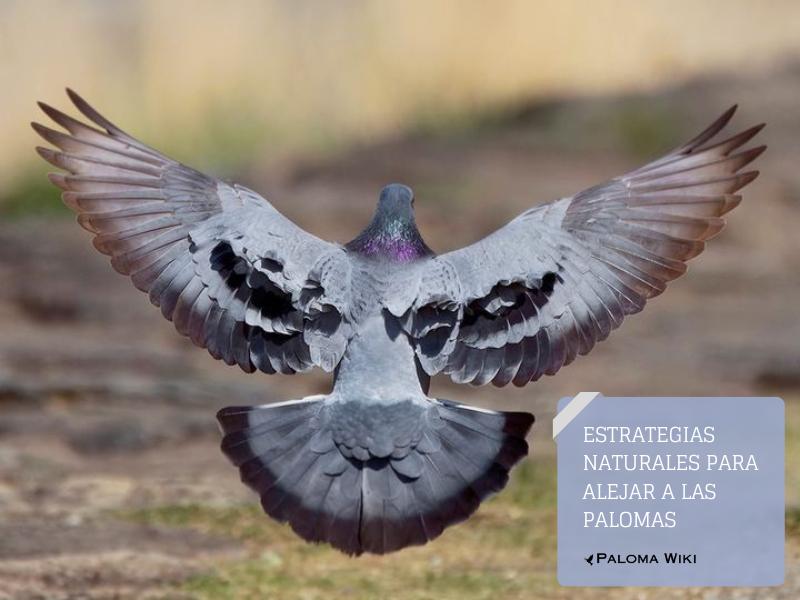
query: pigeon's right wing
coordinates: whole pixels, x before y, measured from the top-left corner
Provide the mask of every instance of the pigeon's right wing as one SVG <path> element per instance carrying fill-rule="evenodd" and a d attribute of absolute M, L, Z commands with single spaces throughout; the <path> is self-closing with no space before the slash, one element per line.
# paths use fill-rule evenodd
<path fill-rule="evenodd" d="M 94 234 L 94 247 L 111 257 L 113 268 L 128 276 L 174 324 L 177 330 L 227 364 L 236 364 L 246 371 L 294 373 L 316 366 L 332 371 L 341 357 L 351 332 L 349 321 L 349 262 L 341 246 L 321 240 L 292 223 L 263 198 L 242 186 L 227 184 L 181 164 L 148 147 L 109 122 L 72 91 L 68 94 L 79 111 L 96 126 L 90 126 L 42 103 L 43 111 L 67 131 L 63 133 L 34 123 L 34 130 L 60 150 L 38 148 L 43 158 L 68 173 L 51 175 L 51 180 L 64 191 L 63 201 L 78 214 L 78 223 Z"/>
<path fill-rule="evenodd" d="M 704 241 L 721 230 L 724 215 L 741 201 L 736 192 L 755 178 L 758 172 L 738 172 L 762 152 L 764 146 L 735 152 L 760 130 L 760 125 L 720 142 L 711 141 L 731 119 L 733 108 L 693 140 L 660 159 L 630 173 L 566 198 L 529 210 L 483 240 L 433 259 L 422 275 L 415 304 L 406 316 L 405 328 L 416 341 L 417 354 L 424 369 L 431 374 L 444 370 L 457 382 L 523 385 L 546 374 L 553 374 L 605 338 L 629 315 L 641 311 L 647 300 L 663 292 L 668 282 L 686 272 L 686 262 L 703 251 Z"/>

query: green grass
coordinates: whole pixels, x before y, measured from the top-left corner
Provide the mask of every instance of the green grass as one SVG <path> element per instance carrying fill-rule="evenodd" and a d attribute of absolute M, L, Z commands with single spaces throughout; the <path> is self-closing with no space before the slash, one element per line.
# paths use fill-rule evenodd
<path fill-rule="evenodd" d="M 419 136 L 431 138 L 441 137 L 467 144 L 474 143 L 481 138 L 510 132 L 516 136 L 516 143 L 522 147 L 546 149 L 552 152 L 613 152 L 619 150 L 634 159 L 645 160 L 654 158 L 686 141 L 692 133 L 685 130 L 683 116 L 663 103 L 655 102 L 651 98 L 631 97 L 618 98 L 611 102 L 585 101 L 561 101 L 554 99 L 547 101 L 529 101 L 516 104 L 511 103 L 488 110 L 466 113 L 459 118 L 432 119 L 410 130 Z"/>
<path fill-rule="evenodd" d="M 800 507 L 796 507 L 787 509 L 786 516 L 786 532 L 788 537 L 800 541 Z"/>
<path fill-rule="evenodd" d="M 500 597 L 523 597 L 525 590 L 541 588 L 541 582 L 536 580 L 536 576 L 526 575 L 514 571 L 492 572 L 436 567 L 408 570 L 402 564 L 386 568 L 389 575 L 361 568 L 357 561 L 351 561 L 349 566 L 321 574 L 308 574 L 300 579 L 288 574 L 282 562 L 267 557 L 231 567 L 218 574 L 193 578 L 183 586 L 183 591 L 199 598 L 237 599 L 242 598 L 301 598 L 310 600 L 347 598 L 360 599 L 387 598 L 420 599 L 463 599 L 488 600 Z"/>
<path fill-rule="evenodd" d="M 785 485 L 787 493 L 787 503 L 790 509 L 794 509 L 796 515 L 800 510 L 800 396 L 795 392 L 782 394 L 785 404 L 785 419 L 786 425 L 785 436 L 785 468 L 786 476 Z M 796 537 L 800 541 L 800 527 L 794 530 Z M 787 531 L 788 529 L 788 517 L 787 519 Z"/>
<path fill-rule="evenodd" d="M 415 194 L 418 198 L 423 199 L 426 205 L 436 206 L 440 210 L 465 206 L 467 203 L 479 200 L 478 191 L 469 179 L 456 180 L 451 178 L 447 180 L 432 180 L 428 179 L 419 181 L 415 186 Z"/>
<path fill-rule="evenodd" d="M 147 524 L 190 528 L 209 533 L 230 536 L 243 541 L 251 554 L 248 560 L 218 566 L 209 573 L 191 578 L 183 586 L 182 591 L 198 598 L 241 599 L 259 597 L 312 600 L 392 598 L 402 600 L 479 600 L 495 598 L 528 598 L 531 590 L 556 594 L 554 567 L 556 546 L 555 465 L 551 462 L 526 461 L 517 469 L 507 490 L 485 503 L 469 521 L 448 529 L 435 543 L 382 557 L 369 555 L 354 559 L 324 545 L 310 545 L 301 540 L 286 526 L 278 525 L 264 516 L 257 505 L 223 508 L 215 508 L 196 505 L 159 507 L 127 513 L 126 518 Z"/>
<path fill-rule="evenodd" d="M 60 199 L 60 191 L 47 179 L 48 168 L 33 168 L 23 173 L 14 180 L 0 198 L 0 216 L 13 218 L 27 215 L 48 216 L 69 216 L 70 212 L 62 203 Z"/>
<path fill-rule="evenodd" d="M 353 559 L 325 546 L 304 543 L 290 529 L 266 518 L 256 504 L 223 508 L 195 505 L 158 507 L 126 513 L 125 518 L 152 525 L 187 528 L 240 539 L 248 550 L 247 559 L 216 565 L 209 572 L 186 580 L 178 591 L 193 598 L 235 600 L 263 597 L 291 600 L 321 600 L 390 598 L 400 600 L 463 600 L 543 598 L 576 598 L 575 589 L 560 588 L 555 581 L 557 472 L 553 460 L 533 459 L 525 461 L 514 471 L 508 488 L 485 503 L 469 521 L 450 528 L 434 543 L 382 557 L 368 555 Z M 796 485 L 800 461 L 800 405 L 795 398 L 786 397 L 787 438 L 787 498 L 786 527 L 791 551 L 800 541 L 800 505 L 790 486 Z"/>
<path fill-rule="evenodd" d="M 674 115 L 665 110 L 636 102 L 627 102 L 616 110 L 610 121 L 623 150 L 631 156 L 644 159 L 650 159 L 679 144 L 684 141 L 676 127 L 677 120 Z"/>

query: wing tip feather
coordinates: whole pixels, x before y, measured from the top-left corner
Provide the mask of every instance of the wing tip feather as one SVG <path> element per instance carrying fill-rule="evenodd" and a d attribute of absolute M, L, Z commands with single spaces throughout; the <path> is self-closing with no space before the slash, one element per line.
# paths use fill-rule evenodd
<path fill-rule="evenodd" d="M 81 105 L 88 105 L 88 103 L 76 92 L 71 88 L 67 86 L 65 89 L 65 93 L 73 104 L 79 109 L 81 108 Z"/>
<path fill-rule="evenodd" d="M 760 170 L 753 170 L 742 173 L 737 174 L 735 183 L 736 187 L 731 191 L 733 192 L 738 191 L 749 184 L 757 178 L 760 174 Z"/>
<path fill-rule="evenodd" d="M 30 125 L 34 132 L 42 139 L 47 142 L 55 145 L 52 133 L 56 133 L 51 129 L 42 124 L 35 121 L 31 121 Z"/>
<path fill-rule="evenodd" d="M 49 148 L 41 146 L 36 146 L 35 150 L 39 156 L 49 163 L 55 166 L 60 166 L 58 163 L 58 155 L 59 153 Z"/>
<path fill-rule="evenodd" d="M 51 183 L 55 185 L 64 191 L 69 190 L 69 185 L 68 185 L 66 176 L 62 173 L 48 173 L 47 176 Z"/>
<path fill-rule="evenodd" d="M 36 103 L 40 110 L 52 118 L 52 113 L 61 113 L 57 109 L 43 101 L 37 101 Z"/>
<path fill-rule="evenodd" d="M 742 151 L 739 155 L 747 161 L 741 166 L 744 166 L 755 160 L 765 152 L 768 146 L 765 144 L 764 144 Z"/>
<path fill-rule="evenodd" d="M 62 202 L 70 209 L 77 213 L 81 212 L 82 208 L 80 207 L 79 200 L 79 194 L 72 191 L 64 191 L 62 194 Z"/>
<path fill-rule="evenodd" d="M 742 196 L 738 194 L 725 194 L 723 197 L 723 205 L 720 211 L 719 217 L 720 216 L 724 215 L 731 211 L 740 205 L 742 200 Z"/>
<path fill-rule="evenodd" d="M 68 130 L 75 127 L 76 124 L 80 124 L 80 122 L 65 113 L 46 103 L 38 100 L 37 104 L 42 111 L 54 122 Z"/>
<path fill-rule="evenodd" d="M 83 98 L 71 88 L 67 87 L 66 92 L 70 100 L 79 111 L 83 115 L 93 123 L 105 129 L 107 133 L 122 133 L 120 129 L 104 117 Z"/>
<path fill-rule="evenodd" d="M 681 147 L 679 153 L 690 154 L 696 151 L 705 143 L 717 135 L 730 121 L 738 109 L 738 104 L 734 104 L 725 111 L 713 122 L 707 127 L 703 131 Z"/>
<path fill-rule="evenodd" d="M 766 123 L 762 122 L 747 129 L 718 144 L 721 146 L 726 146 L 724 153 L 725 157 L 729 155 L 735 150 L 741 147 L 752 139 L 765 128 Z"/>

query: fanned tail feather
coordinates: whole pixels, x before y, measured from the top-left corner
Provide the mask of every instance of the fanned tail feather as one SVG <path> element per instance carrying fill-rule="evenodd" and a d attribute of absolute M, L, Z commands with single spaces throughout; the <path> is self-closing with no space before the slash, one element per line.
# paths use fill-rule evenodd
<path fill-rule="evenodd" d="M 447 527 L 469 517 L 486 497 L 501 490 L 507 483 L 510 469 L 528 453 L 525 437 L 534 420 L 528 413 L 486 411 L 443 400 L 419 402 L 402 401 L 384 407 L 320 396 L 272 405 L 225 408 L 217 415 L 224 434 L 222 450 L 239 469 L 243 481 L 258 493 L 265 512 L 280 522 L 288 522 L 297 534 L 311 542 L 326 542 L 348 554 L 357 555 L 366 552 L 381 554 L 425 543 L 439 536 Z"/>

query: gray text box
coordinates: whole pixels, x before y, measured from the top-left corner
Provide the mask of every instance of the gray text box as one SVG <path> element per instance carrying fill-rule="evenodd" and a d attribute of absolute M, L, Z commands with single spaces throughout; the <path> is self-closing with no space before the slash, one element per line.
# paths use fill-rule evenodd
<path fill-rule="evenodd" d="M 681 586 L 752 586 L 781 585 L 784 575 L 784 406 L 780 398 L 612 398 L 599 396 L 577 415 L 558 436 L 558 577 L 561 585 L 586 586 L 635 585 Z M 572 399 L 566 398 L 559 403 L 559 411 Z"/>

